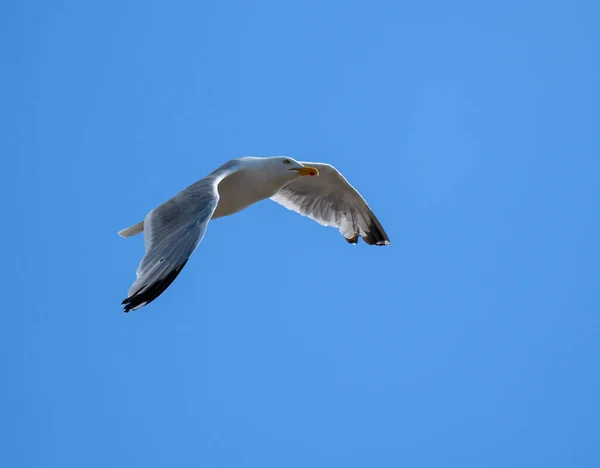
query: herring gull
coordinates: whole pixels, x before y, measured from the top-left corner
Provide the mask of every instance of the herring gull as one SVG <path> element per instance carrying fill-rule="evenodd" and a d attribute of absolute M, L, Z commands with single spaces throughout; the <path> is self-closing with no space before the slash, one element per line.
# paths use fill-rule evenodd
<path fill-rule="evenodd" d="M 300 162 L 288 157 L 244 157 L 229 161 L 204 178 L 196 182 L 148 213 L 143 221 L 119 232 L 121 237 L 129 237 L 144 232 L 145 254 L 136 270 L 136 279 L 130 288 L 127 297 L 122 303 L 125 312 L 139 309 L 156 299 L 175 280 L 202 239 L 210 220 L 234 214 L 261 200 L 268 198 L 325 226 L 337 227 L 348 243 L 356 244 L 361 236 L 367 244 L 380 246 L 389 245 L 389 239 L 380 223 L 363 198 L 333 166 L 323 163 Z"/>

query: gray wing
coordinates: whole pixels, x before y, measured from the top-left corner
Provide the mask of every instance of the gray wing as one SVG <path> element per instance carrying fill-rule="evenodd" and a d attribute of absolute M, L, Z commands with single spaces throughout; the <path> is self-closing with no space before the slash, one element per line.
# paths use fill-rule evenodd
<path fill-rule="evenodd" d="M 321 163 L 301 162 L 305 165 L 317 168 L 320 176 L 314 177 L 300 177 L 287 184 L 274 195 L 271 199 L 289 209 L 295 211 L 316 221 L 322 225 L 336 227 L 349 243 L 356 244 L 360 236 L 368 245 L 389 245 L 389 239 L 380 223 L 358 191 L 331 165 Z"/>
<path fill-rule="evenodd" d="M 204 236 L 208 223 L 218 203 L 217 181 L 207 178 L 196 183 L 148 213 L 144 220 L 144 237 L 146 253 L 136 271 L 137 278 L 129 290 L 128 297 L 122 302 L 125 312 L 141 308 L 156 299 L 177 277 Z"/>

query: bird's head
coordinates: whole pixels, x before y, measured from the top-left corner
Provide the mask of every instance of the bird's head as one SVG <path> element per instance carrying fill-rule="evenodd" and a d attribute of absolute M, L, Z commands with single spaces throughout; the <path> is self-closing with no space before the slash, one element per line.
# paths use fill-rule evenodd
<path fill-rule="evenodd" d="M 276 174 L 288 179 L 292 179 L 301 176 L 315 176 L 319 175 L 319 171 L 313 167 L 306 166 L 290 157 L 281 156 L 283 157 L 275 157 L 269 158 L 269 169 Z"/>

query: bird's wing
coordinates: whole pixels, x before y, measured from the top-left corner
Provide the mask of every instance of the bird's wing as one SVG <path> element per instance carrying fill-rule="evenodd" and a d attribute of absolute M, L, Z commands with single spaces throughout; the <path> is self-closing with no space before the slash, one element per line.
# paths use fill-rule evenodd
<path fill-rule="evenodd" d="M 301 177 L 290 182 L 277 192 L 271 199 L 289 209 L 295 211 L 316 221 L 322 225 L 336 227 L 349 243 L 356 244 L 360 236 L 369 245 L 389 245 L 389 239 L 380 223 L 358 191 L 332 166 L 324 163 L 302 162 L 304 165 L 317 168 L 320 176 L 314 177 Z"/>
<path fill-rule="evenodd" d="M 204 236 L 209 221 L 218 203 L 219 197 L 217 188 L 218 180 L 209 177 L 190 186 L 171 199 L 148 213 L 144 220 L 144 240 L 146 252 L 137 269 L 137 278 L 129 290 L 128 297 L 122 302 L 125 312 L 138 309 L 153 301 L 174 281 Z"/>

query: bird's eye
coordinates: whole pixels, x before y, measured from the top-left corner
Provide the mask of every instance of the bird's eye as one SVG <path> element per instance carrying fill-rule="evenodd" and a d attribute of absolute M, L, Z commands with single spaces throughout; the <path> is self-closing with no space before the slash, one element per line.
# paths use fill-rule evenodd
<path fill-rule="evenodd" d="M 283 164 L 289 164 L 292 162 L 288 159 L 284 159 L 283 162 Z"/>

